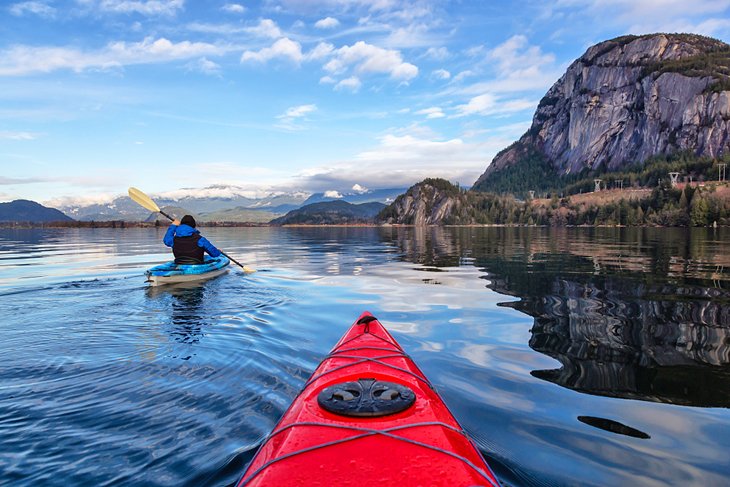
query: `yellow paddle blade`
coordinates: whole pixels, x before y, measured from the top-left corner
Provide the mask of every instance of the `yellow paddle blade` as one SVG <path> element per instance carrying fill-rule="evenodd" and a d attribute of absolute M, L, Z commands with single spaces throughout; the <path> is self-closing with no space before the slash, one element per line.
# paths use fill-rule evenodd
<path fill-rule="evenodd" d="M 256 270 L 248 267 L 249 266 L 243 266 L 243 271 L 246 273 L 252 273 L 256 272 Z"/>
<path fill-rule="evenodd" d="M 151 211 L 159 213 L 160 209 L 156 203 L 152 199 L 139 189 L 132 187 L 128 188 L 128 193 L 131 199 L 143 207 Z"/>

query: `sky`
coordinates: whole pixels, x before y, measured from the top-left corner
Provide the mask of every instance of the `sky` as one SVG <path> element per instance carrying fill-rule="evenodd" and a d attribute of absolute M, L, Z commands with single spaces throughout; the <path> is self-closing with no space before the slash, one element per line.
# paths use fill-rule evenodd
<path fill-rule="evenodd" d="M 272 192 L 324 192 L 407 187 L 427 177 L 442 177 L 468 188 L 497 154 L 527 131 L 539 100 L 567 67 L 593 44 L 622 35 L 661 32 L 692 32 L 730 41 L 730 0 L 400 0 L 51 0 L 5 1 L 0 2 L 0 202 L 23 198 L 53 205 L 109 200 L 135 186 L 150 194 L 189 193 L 213 185 L 237 185 L 247 196 L 260 197 Z"/>

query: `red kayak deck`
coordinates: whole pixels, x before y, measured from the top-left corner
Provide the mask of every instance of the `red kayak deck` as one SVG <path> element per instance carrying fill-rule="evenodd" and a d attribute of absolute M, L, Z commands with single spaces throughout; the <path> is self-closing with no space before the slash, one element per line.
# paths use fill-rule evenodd
<path fill-rule="evenodd" d="M 432 486 L 500 486 L 481 455 L 423 374 L 381 324 L 367 311 L 355 323 L 318 367 L 251 462 L 237 486 L 361 486 L 365 485 Z"/>

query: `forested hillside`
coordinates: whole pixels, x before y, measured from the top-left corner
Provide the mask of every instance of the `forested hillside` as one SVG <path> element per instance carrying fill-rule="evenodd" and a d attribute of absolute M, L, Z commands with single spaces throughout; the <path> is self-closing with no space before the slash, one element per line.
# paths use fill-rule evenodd
<path fill-rule="evenodd" d="M 518 199 L 513 196 L 463 190 L 443 180 L 428 179 L 412 187 L 403 195 L 379 214 L 378 220 L 383 223 L 415 225 L 437 224 L 452 225 L 487 224 L 541 225 L 560 226 L 574 225 L 685 226 L 730 225 L 730 186 L 724 183 L 692 184 L 683 184 L 679 187 L 672 187 L 666 179 L 654 189 L 618 189 L 560 197 L 556 195 L 546 199 Z"/>

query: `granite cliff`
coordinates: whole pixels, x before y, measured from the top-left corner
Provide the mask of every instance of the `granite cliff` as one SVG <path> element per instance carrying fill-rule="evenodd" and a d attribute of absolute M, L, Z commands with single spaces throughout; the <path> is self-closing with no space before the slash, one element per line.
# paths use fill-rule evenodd
<path fill-rule="evenodd" d="M 378 215 L 378 220 L 382 222 L 422 226 L 449 222 L 465 204 L 465 199 L 458 188 L 447 181 L 442 179 L 427 179 L 411 187 Z"/>
<path fill-rule="evenodd" d="M 474 189 L 501 192 L 495 175 L 513 170 L 525 171 L 525 164 L 540 166 L 537 170 L 541 175 L 565 176 L 590 171 L 619 171 L 633 164 L 642 163 L 652 156 L 689 152 L 698 157 L 719 157 L 730 151 L 730 46 L 718 40 L 691 34 L 654 34 L 641 36 L 626 36 L 596 44 L 570 65 L 566 72 L 550 89 L 538 105 L 531 127 L 516 143 L 499 153 L 474 185 Z"/>

